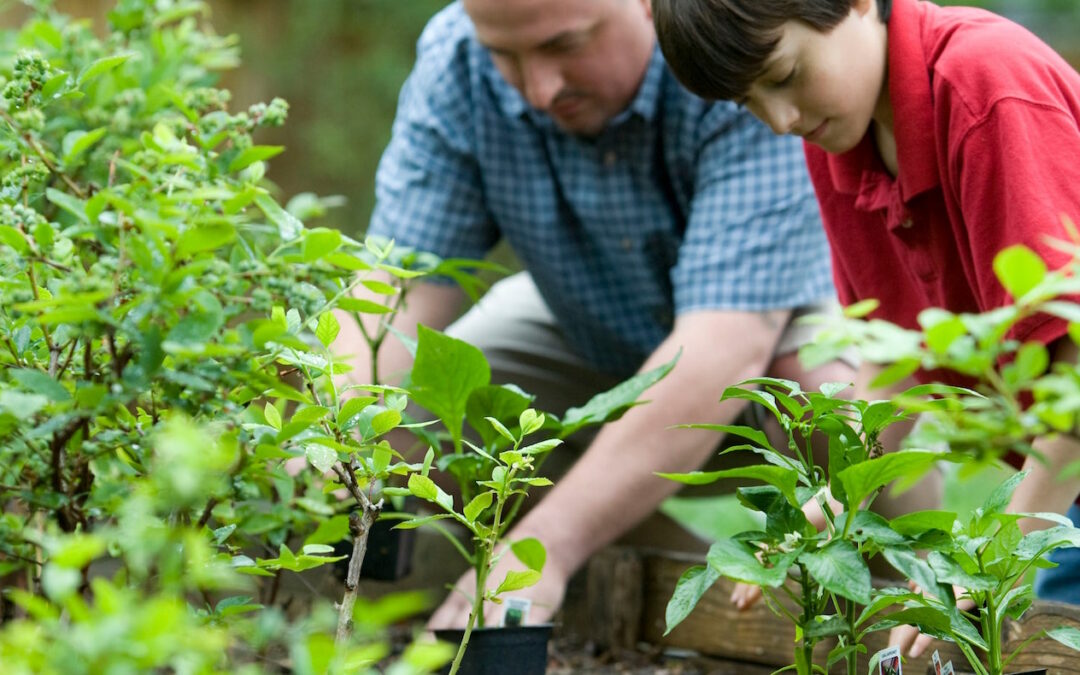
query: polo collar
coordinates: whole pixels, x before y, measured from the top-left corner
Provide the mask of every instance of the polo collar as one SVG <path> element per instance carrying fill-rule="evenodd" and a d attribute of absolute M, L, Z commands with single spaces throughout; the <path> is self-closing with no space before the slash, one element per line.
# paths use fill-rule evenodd
<path fill-rule="evenodd" d="M 888 81 L 900 171 L 898 186 L 901 197 L 905 202 L 940 184 L 935 147 L 933 103 L 929 70 L 922 44 L 921 12 L 918 0 L 894 0 L 888 24 Z M 834 183 L 841 192 L 854 195 L 879 182 L 879 177 L 864 175 L 885 171 L 869 132 L 855 148 L 839 156 L 829 155 L 829 166 Z"/>

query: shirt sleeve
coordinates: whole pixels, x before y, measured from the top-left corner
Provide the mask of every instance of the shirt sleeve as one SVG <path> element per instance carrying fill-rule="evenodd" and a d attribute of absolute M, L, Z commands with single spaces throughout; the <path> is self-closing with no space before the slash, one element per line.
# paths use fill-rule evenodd
<path fill-rule="evenodd" d="M 997 253 L 1010 245 L 1023 244 L 1042 257 L 1050 270 L 1060 269 L 1071 261 L 1072 256 L 1052 246 L 1051 240 L 1064 241 L 1069 239 L 1062 220 L 1064 215 L 1076 222 L 1080 216 L 1080 166 L 1075 160 L 1080 154 L 1080 132 L 1075 118 L 1065 111 L 1017 99 L 1006 99 L 999 102 L 961 134 L 950 157 L 954 185 L 959 194 L 963 221 L 972 251 L 973 263 L 970 273 L 983 308 L 997 308 L 1013 301 L 994 274 L 993 261 Z M 1067 334 L 1067 321 L 1044 313 L 1023 320 L 1012 329 L 1009 336 L 1022 341 L 1033 340 L 1049 343 Z"/>
<path fill-rule="evenodd" d="M 471 108 L 467 50 L 461 45 L 454 54 L 444 41 L 421 39 L 421 54 L 401 92 L 391 140 L 381 159 L 376 175 L 376 202 L 368 233 L 394 239 L 397 245 L 434 253 L 441 257 L 482 258 L 498 240 L 498 233 L 485 207 L 480 173 L 476 158 Z"/>
<path fill-rule="evenodd" d="M 757 311 L 805 306 L 834 297 L 828 247 L 798 138 L 777 136 L 741 108 L 715 106 L 705 117 L 695 169 L 694 189 L 684 237 L 672 275 L 676 313 L 702 309 Z"/>

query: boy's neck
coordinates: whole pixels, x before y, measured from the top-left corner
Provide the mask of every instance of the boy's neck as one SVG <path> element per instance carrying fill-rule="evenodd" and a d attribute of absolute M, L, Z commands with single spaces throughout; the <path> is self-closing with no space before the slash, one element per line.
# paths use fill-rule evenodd
<path fill-rule="evenodd" d="M 881 89 L 875 108 L 873 116 L 872 130 L 878 151 L 885 166 L 893 177 L 897 177 L 899 171 L 895 136 L 894 131 L 894 119 L 889 88 L 887 26 L 882 26 L 886 33 L 883 43 L 886 50 L 885 69 Z"/>

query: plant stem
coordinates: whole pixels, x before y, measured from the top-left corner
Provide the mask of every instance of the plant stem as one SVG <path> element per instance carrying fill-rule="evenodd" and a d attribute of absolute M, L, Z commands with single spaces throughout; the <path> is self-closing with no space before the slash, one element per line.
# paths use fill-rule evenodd
<path fill-rule="evenodd" d="M 472 631 L 479 617 L 482 619 L 486 583 L 490 565 L 491 551 L 485 547 L 485 551 L 478 562 L 477 573 L 477 593 L 475 594 L 473 607 L 470 613 L 464 633 L 450 670 L 449 675 L 456 675 L 459 669 L 470 639 Z"/>
<path fill-rule="evenodd" d="M 345 583 L 347 590 L 339 608 L 339 615 L 335 643 L 340 646 L 348 639 L 352 624 L 352 616 L 359 585 L 359 577 L 363 559 L 365 555 L 369 533 L 382 508 L 382 500 L 372 505 L 369 501 L 362 505 L 362 511 L 353 511 L 349 517 L 350 533 L 353 538 L 353 549 L 350 559 Z"/>

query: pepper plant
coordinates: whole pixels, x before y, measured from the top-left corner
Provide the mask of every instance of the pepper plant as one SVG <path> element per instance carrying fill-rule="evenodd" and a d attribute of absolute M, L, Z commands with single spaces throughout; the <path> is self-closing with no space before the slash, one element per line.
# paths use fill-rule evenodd
<path fill-rule="evenodd" d="M 751 479 L 765 484 L 737 489 L 739 502 L 765 515 L 764 529 L 747 531 L 713 544 L 707 555 L 707 565 L 693 567 L 682 575 L 666 611 L 668 633 L 691 612 L 702 596 L 720 577 L 760 586 L 771 609 L 795 624 L 797 641 L 792 668 L 801 675 L 825 671 L 843 660 L 848 674 L 854 675 L 866 632 L 881 629 L 866 622 L 885 607 L 872 585 L 867 559 L 880 555 L 891 560 L 917 560 L 912 543 L 903 534 L 907 517 L 890 522 L 868 509 L 876 498 L 892 481 L 914 482 L 933 467 L 941 456 L 929 451 L 911 450 L 884 454 L 877 438 L 889 425 L 906 418 L 906 413 L 893 402 L 848 400 L 839 395 L 849 386 L 842 383 L 824 385 L 819 392 L 804 392 L 796 381 L 757 377 L 725 390 L 720 400 L 745 400 L 762 407 L 775 418 L 787 437 L 787 454 L 776 450 L 763 430 L 737 425 L 688 425 L 684 428 L 707 429 L 737 436 L 750 442 L 728 448 L 723 453 L 750 452 L 759 455 L 764 463 L 724 470 L 659 475 L 685 484 L 702 485 L 724 478 Z M 834 637 L 838 640 L 823 664 L 814 662 L 814 648 L 821 640 Z M 803 513 L 808 503 L 817 502 L 825 520 L 821 532 Z M 816 462 L 811 443 L 816 437 L 828 439 L 828 462 Z M 779 599 L 785 595 L 797 608 L 793 614 Z"/>

